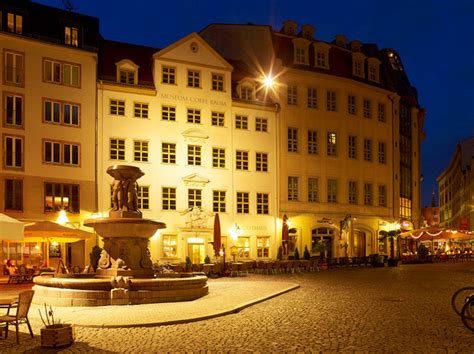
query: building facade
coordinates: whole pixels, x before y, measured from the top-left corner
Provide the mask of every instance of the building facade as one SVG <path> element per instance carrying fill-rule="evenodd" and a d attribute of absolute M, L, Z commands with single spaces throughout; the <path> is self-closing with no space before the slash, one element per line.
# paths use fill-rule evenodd
<path fill-rule="evenodd" d="M 29 2 L 1 1 L 0 12 L 2 28 L 0 32 L 2 111 L 2 163 L 0 169 L 0 209 L 15 218 L 28 222 L 43 220 L 57 220 L 59 210 L 66 210 L 71 226 L 80 226 L 82 220 L 96 209 L 95 161 L 96 121 L 96 96 L 98 33 L 98 19 Z M 24 244 L 3 242 L 4 257 L 38 264 L 47 261 L 48 243 L 46 238 L 26 238 Z M 88 256 L 87 252 L 96 241 L 92 240 L 72 244 L 60 243 L 61 252 L 65 262 L 82 264 Z"/>
<path fill-rule="evenodd" d="M 470 137 L 457 144 L 449 165 L 437 178 L 439 194 L 440 226 L 443 227 L 474 231 L 474 177 L 473 173 L 474 165 L 474 137 Z"/>

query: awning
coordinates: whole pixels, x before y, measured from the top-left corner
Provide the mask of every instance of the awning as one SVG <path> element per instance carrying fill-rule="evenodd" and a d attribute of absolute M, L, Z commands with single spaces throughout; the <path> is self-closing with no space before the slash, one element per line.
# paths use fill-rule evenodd
<path fill-rule="evenodd" d="M 405 232 L 400 235 L 403 238 L 411 238 L 419 241 L 434 240 L 442 239 L 459 240 L 474 240 L 474 233 L 469 232 L 465 232 L 452 229 L 448 229 L 431 226 L 431 227 L 422 228 L 410 231 Z"/>
<path fill-rule="evenodd" d="M 75 229 L 64 226 L 51 221 L 39 221 L 26 224 L 24 230 L 24 242 L 43 242 L 47 241 L 52 242 L 60 242 L 71 243 L 90 238 L 93 234 L 79 229 Z"/>
<path fill-rule="evenodd" d="M 21 222 L 4 214 L 0 214 L 0 240 L 17 241 L 23 241 L 24 235 L 24 224 Z"/>

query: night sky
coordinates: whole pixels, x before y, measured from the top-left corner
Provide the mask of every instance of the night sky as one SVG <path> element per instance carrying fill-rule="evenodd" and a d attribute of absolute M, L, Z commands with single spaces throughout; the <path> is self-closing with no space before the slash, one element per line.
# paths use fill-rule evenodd
<path fill-rule="evenodd" d="M 316 29 L 316 38 L 330 42 L 336 34 L 345 34 L 349 41 L 357 39 L 365 43 L 375 43 L 381 48 L 393 48 L 398 52 L 412 85 L 418 89 L 420 105 L 427 110 L 425 125 L 426 138 L 422 145 L 422 172 L 425 178 L 422 184 L 423 206 L 431 205 L 431 191 L 437 191 L 436 177 L 447 167 L 458 142 L 474 135 L 474 0 L 404 0 L 400 1 L 376 0 L 319 1 L 261 0 L 217 1 L 105 0 L 71 0 L 75 12 L 99 17 L 101 34 L 108 39 L 163 48 L 193 32 L 198 32 L 211 23 L 248 23 L 268 25 L 280 31 L 284 20 L 291 19 L 300 24 L 312 24 Z M 64 9 L 62 0 L 38 0 L 38 2 Z"/>

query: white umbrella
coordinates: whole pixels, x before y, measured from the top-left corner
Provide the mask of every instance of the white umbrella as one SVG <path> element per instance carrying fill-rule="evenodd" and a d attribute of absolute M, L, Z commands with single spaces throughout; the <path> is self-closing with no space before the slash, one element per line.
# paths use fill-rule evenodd
<path fill-rule="evenodd" d="M 24 224 L 17 220 L 6 215 L 0 213 L 0 240 L 17 241 L 23 241 L 24 237 Z"/>

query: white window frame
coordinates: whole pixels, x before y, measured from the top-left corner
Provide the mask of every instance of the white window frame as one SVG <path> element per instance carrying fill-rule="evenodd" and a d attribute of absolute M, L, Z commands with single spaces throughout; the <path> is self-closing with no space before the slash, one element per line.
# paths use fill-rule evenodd
<path fill-rule="evenodd" d="M 164 164 L 176 164 L 177 154 L 176 143 L 162 142 L 161 147 L 162 157 L 161 162 Z"/>
<path fill-rule="evenodd" d="M 4 169 L 23 169 L 24 165 L 24 137 L 22 136 L 4 135 L 3 140 L 4 147 L 3 149 L 5 153 L 4 164 Z M 17 144 L 18 140 L 20 143 L 20 151 L 17 151 Z M 12 164 L 8 164 L 7 162 L 11 155 Z M 7 142 L 11 139 L 11 143 Z M 18 160 L 20 161 L 18 164 Z"/>
<path fill-rule="evenodd" d="M 224 127 L 225 125 L 225 114 L 224 112 L 220 112 L 212 111 L 211 114 L 211 125 L 213 126 L 220 127 Z"/>
<path fill-rule="evenodd" d="M 133 143 L 134 149 L 134 153 L 133 151 L 134 156 L 133 161 L 138 162 L 149 162 L 149 141 L 147 140 L 134 140 Z"/>
<path fill-rule="evenodd" d="M 189 144 L 187 146 L 187 161 L 188 165 L 193 166 L 201 166 L 202 164 L 202 146 L 199 145 Z"/>
<path fill-rule="evenodd" d="M 256 211 L 257 215 L 268 215 L 269 213 L 269 195 L 270 194 L 266 193 L 257 192 L 256 195 Z"/>
<path fill-rule="evenodd" d="M 215 168 L 225 168 L 226 160 L 225 152 L 225 148 L 216 147 L 212 147 L 212 167 Z"/>
<path fill-rule="evenodd" d="M 268 153 L 262 152 L 256 152 L 255 163 L 256 161 L 256 171 L 259 172 L 268 172 Z"/>
<path fill-rule="evenodd" d="M 250 212 L 250 201 L 249 192 L 243 192 L 239 191 L 237 192 L 236 193 L 236 213 L 239 214 L 249 214 Z"/>
<path fill-rule="evenodd" d="M 176 210 L 177 206 L 177 191 L 176 187 L 169 187 L 163 186 L 162 189 L 162 210 Z"/>
<path fill-rule="evenodd" d="M 109 141 L 109 160 L 125 161 L 126 145 L 125 146 L 126 140 L 122 138 L 110 138 Z"/>
<path fill-rule="evenodd" d="M 241 171 L 249 171 L 249 152 L 244 150 L 236 150 L 236 170 Z"/>

